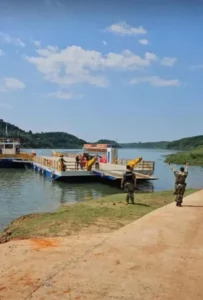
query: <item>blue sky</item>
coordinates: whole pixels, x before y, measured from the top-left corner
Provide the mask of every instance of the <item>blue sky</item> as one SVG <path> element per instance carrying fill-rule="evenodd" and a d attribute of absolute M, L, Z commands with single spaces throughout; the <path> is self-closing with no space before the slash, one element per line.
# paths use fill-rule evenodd
<path fill-rule="evenodd" d="M 101 138 L 116 139 L 120 142 L 174 140 L 182 137 L 202 134 L 203 122 L 202 116 L 203 106 L 202 96 L 203 92 L 203 40 L 202 35 L 203 21 L 202 17 L 203 7 L 202 1 L 185 2 L 183 6 L 179 1 L 127 0 L 123 1 L 107 0 L 82 1 L 48 0 L 28 1 L 0 0 L 0 117 L 26 130 L 40 131 L 64 131 L 93 142 Z"/>

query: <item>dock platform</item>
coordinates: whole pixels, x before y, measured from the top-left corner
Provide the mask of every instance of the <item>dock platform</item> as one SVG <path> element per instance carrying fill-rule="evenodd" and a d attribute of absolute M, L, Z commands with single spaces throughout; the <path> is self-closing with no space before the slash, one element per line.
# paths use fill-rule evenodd
<path fill-rule="evenodd" d="M 33 168 L 42 174 L 56 180 L 64 181 L 73 183 L 74 182 L 108 182 L 116 185 L 120 185 L 121 180 L 126 169 L 127 168 L 123 165 L 110 164 L 104 163 L 100 163 L 100 169 L 98 170 L 93 167 L 91 171 L 83 170 L 77 170 L 76 166 L 75 159 L 70 157 L 64 157 L 66 167 L 66 171 L 58 171 L 58 165 L 59 157 L 51 157 L 43 156 L 41 157 L 37 156 L 33 158 Z M 152 176 L 141 174 L 137 172 L 134 172 L 138 181 L 145 181 L 154 180 L 159 179 Z"/>

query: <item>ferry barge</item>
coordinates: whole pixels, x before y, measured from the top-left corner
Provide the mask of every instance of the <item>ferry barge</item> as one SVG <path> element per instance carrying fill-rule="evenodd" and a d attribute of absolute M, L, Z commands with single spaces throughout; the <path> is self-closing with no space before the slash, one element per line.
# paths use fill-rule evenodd
<path fill-rule="evenodd" d="M 107 169 L 110 164 L 112 170 L 119 170 L 123 169 L 123 173 L 126 167 L 126 165 L 130 165 L 133 167 L 134 171 L 141 175 L 153 177 L 155 170 L 155 162 L 153 161 L 144 160 L 140 157 L 133 159 L 120 158 L 119 156 L 118 149 L 117 147 L 109 144 L 84 144 L 82 151 L 77 153 L 64 152 L 62 153 L 54 151 L 52 153 L 53 157 L 58 157 L 63 156 L 70 159 L 71 158 L 74 160 L 78 155 L 83 156 L 81 155 L 87 154 L 91 157 L 98 156 L 100 157 L 100 164 L 107 167 Z"/>

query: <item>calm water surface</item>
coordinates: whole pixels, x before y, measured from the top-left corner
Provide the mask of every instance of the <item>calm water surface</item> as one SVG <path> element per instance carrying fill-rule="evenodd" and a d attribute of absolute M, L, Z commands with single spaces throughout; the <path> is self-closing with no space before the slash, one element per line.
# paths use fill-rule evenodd
<path fill-rule="evenodd" d="M 39 212 L 54 211 L 60 204 L 68 202 L 71 203 L 82 201 L 89 199 L 95 199 L 107 195 L 118 193 L 120 190 L 101 184 L 71 184 L 55 182 L 45 178 L 32 170 L 6 170 L 0 169 L 0 230 L 7 225 L 14 219 L 22 215 L 35 212 Z M 124 158 L 135 158 L 141 156 L 146 160 L 155 160 L 155 176 L 159 178 L 158 180 L 151 183 L 147 186 L 147 190 L 165 190 L 173 188 L 174 179 L 173 174 L 169 168 L 164 162 L 164 156 L 173 152 L 173 151 L 149 149 L 124 149 L 119 151 L 119 157 Z M 189 167 L 188 186 L 190 188 L 203 188 L 203 168 L 199 167 Z M 40 155 L 50 155 L 52 150 L 39 150 L 36 152 Z"/>

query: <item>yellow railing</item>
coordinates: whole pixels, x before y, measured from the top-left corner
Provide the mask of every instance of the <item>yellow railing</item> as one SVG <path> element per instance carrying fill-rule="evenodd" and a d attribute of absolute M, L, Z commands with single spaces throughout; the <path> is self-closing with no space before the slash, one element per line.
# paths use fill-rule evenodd
<path fill-rule="evenodd" d="M 38 156 L 34 156 L 36 157 L 33 157 L 33 161 L 39 164 L 49 168 L 58 169 L 58 161 L 56 160 L 46 158 Z"/>
<path fill-rule="evenodd" d="M 82 155 L 84 153 L 66 153 L 65 152 L 64 157 L 75 158 L 79 155 Z"/>
<path fill-rule="evenodd" d="M 80 153 L 65 153 L 52 151 L 52 156 L 55 157 L 61 157 L 62 156 L 72 158 L 76 158 L 76 156 L 84 154 L 82 152 Z"/>
<path fill-rule="evenodd" d="M 0 159 L 3 158 L 13 158 L 25 160 L 32 161 L 33 159 L 33 155 L 28 153 L 20 153 L 18 154 L 13 154 L 15 155 L 11 154 L 0 154 Z"/>
<path fill-rule="evenodd" d="M 152 161 L 146 161 L 144 160 L 139 163 L 135 165 L 135 169 L 136 168 L 144 170 L 154 170 L 154 162 Z M 123 159 L 118 159 L 117 164 L 120 165 L 127 165 L 127 164 L 129 160 Z"/>
<path fill-rule="evenodd" d="M 32 158 L 34 162 L 51 169 L 54 169 L 60 171 L 76 171 L 77 169 L 77 167 L 76 162 L 69 162 L 65 161 L 64 165 L 64 169 L 62 165 L 61 166 L 60 158 L 57 159 L 52 157 L 51 158 L 36 156 Z M 84 167 L 83 170 L 87 170 L 87 167 Z"/>

